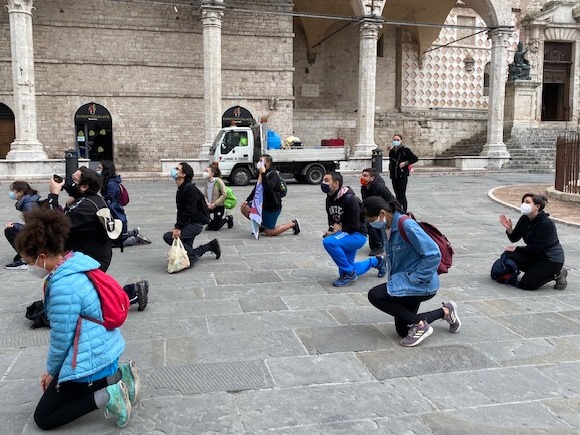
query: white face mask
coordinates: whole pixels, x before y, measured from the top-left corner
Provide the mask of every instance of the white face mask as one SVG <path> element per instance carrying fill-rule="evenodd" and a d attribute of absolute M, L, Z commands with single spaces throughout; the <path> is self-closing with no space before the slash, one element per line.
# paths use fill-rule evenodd
<path fill-rule="evenodd" d="M 203 172 L 202 176 L 205 180 L 206 179 L 210 178 L 210 174 L 207 172 Z"/>
<path fill-rule="evenodd" d="M 259 171 L 263 166 L 263 164 L 261 160 L 257 162 L 256 167 Z"/>
<path fill-rule="evenodd" d="M 532 213 L 532 205 L 528 203 L 522 203 L 520 207 L 521 214 L 524 215 L 528 215 Z"/>
<path fill-rule="evenodd" d="M 50 272 L 49 271 L 45 269 L 46 264 L 45 261 L 43 267 L 37 266 L 36 264 L 38 260 L 38 258 L 37 258 L 34 265 L 28 265 L 27 270 L 31 275 L 39 279 L 43 280 L 48 276 Z"/>

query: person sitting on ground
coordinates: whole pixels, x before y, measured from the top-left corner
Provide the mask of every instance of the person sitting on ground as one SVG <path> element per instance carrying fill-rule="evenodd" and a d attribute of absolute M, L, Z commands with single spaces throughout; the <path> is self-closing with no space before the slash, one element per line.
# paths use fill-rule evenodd
<path fill-rule="evenodd" d="M 192 167 L 187 162 L 181 162 L 176 167 L 171 170 L 171 177 L 175 180 L 177 187 L 176 197 L 177 213 L 176 222 L 173 229 L 167 232 L 163 235 L 163 239 L 168 245 L 172 245 L 174 239 L 181 238 L 182 243 L 188 254 L 190 262 L 190 267 L 194 266 L 201 256 L 210 251 L 216 255 L 216 259 L 219 259 L 221 255 L 221 249 L 218 240 L 214 239 L 208 243 L 199 246 L 194 249 L 193 244 L 196 236 L 200 234 L 203 228 L 203 223 L 201 215 L 201 208 L 205 199 L 203 195 L 192 181 L 194 174 Z"/>
<path fill-rule="evenodd" d="M 364 200 L 365 214 L 370 224 L 384 233 L 387 242 L 387 256 L 390 268 L 387 283 L 375 286 L 368 293 L 368 298 L 371 304 L 380 310 L 393 316 L 396 330 L 400 337 L 404 337 L 400 342 L 401 346 L 410 347 L 416 346 L 433 332 L 432 323 L 440 318 L 449 322 L 451 334 L 459 331 L 461 324 L 457 311 L 457 304 L 451 300 L 443 304 L 442 308 L 430 312 L 418 313 L 421 303 L 433 298 L 439 291 L 439 280 L 437 271 L 441 258 L 439 247 L 414 219 L 406 219 L 402 224 L 409 241 L 404 240 L 398 229 L 398 221 L 404 214 L 402 207 L 397 201 L 386 202 L 383 198 L 373 196 Z"/>
<path fill-rule="evenodd" d="M 206 225 L 206 230 L 219 231 L 227 223 L 228 228 L 232 228 L 234 224 L 232 215 L 226 216 L 224 202 L 227 196 L 225 184 L 221 177 L 221 172 L 218 167 L 211 165 L 203 171 L 203 177 L 206 181 L 204 192 L 206 202 L 212 219 L 210 223 Z"/>
<path fill-rule="evenodd" d="M 140 381 L 135 362 L 119 363 L 119 359 L 125 348 L 125 343 L 119 328 L 108 330 L 100 324 L 87 318 L 103 319 L 99 295 L 85 272 L 101 267 L 99 262 L 80 252 L 65 251 L 65 246 L 70 230 L 71 222 L 65 215 L 41 208 L 29 213 L 26 226 L 16 237 L 16 248 L 29 266 L 28 271 L 34 276 L 44 281 L 44 304 L 51 326 L 46 372 L 40 377 L 40 384 L 43 394 L 34 413 L 34 420 L 40 429 L 49 430 L 62 426 L 96 409 L 105 409 L 105 417 L 113 416 L 118 427 L 126 426 L 130 417 L 131 407 L 139 395 Z M 76 337 L 77 323 L 81 333 Z"/>
<path fill-rule="evenodd" d="M 370 196 L 377 196 L 381 197 L 388 202 L 394 200 L 395 198 L 380 175 L 374 168 L 367 168 L 362 171 L 362 174 L 360 179 L 361 185 L 361 197 L 363 201 Z M 383 236 L 375 229 L 367 224 L 366 226 L 369 239 L 369 246 L 371 250 L 369 256 L 384 255 Z"/>
<path fill-rule="evenodd" d="M 116 169 L 114 163 L 108 159 L 100 161 L 96 171 L 103 179 L 100 193 L 106 201 L 113 216 L 113 218 L 121 220 L 123 224 L 123 231 L 120 239 L 113 241 L 113 247 L 118 247 L 122 245 L 123 247 L 151 243 L 149 239 L 140 234 L 140 229 L 138 226 L 128 231 L 128 222 L 124 207 L 120 204 L 119 199 L 121 192 L 120 184 L 121 182 L 121 176 L 116 174 Z"/>
<path fill-rule="evenodd" d="M 99 262 L 101 271 L 106 272 L 111 262 L 112 256 L 112 243 L 96 213 L 99 209 L 108 208 L 106 201 L 99 194 L 102 179 L 95 171 L 82 166 L 69 177 L 61 182 L 51 179 L 47 204 L 48 208 L 52 210 L 62 210 L 59 204 L 59 193 L 63 188 L 70 196 L 66 206 L 63 211 L 70 221 L 71 229 L 65 244 L 65 249 L 86 254 Z M 145 280 L 123 286 L 132 304 L 138 304 L 138 311 L 143 311 L 148 303 L 149 282 Z"/>
<path fill-rule="evenodd" d="M 321 184 L 322 192 L 326 193 L 326 206 L 329 228 L 323 235 L 323 246 L 338 267 L 339 278 L 331 284 L 338 287 L 349 285 L 372 268 L 378 269 L 378 276 L 383 277 L 386 273 L 386 261 L 384 256 L 376 256 L 355 263 L 356 252 L 366 243 L 366 226 L 363 218 L 361 202 L 356 196 L 350 187 L 343 186 L 343 176 L 337 172 L 330 172 L 325 175 Z"/>
<path fill-rule="evenodd" d="M 273 166 L 273 160 L 271 156 L 267 154 L 262 154 L 257 164 L 257 168 L 259 173 L 258 183 L 262 183 L 263 187 L 262 221 L 260 230 L 267 236 L 277 236 L 288 230 L 292 230 L 294 235 L 298 235 L 300 232 L 299 220 L 295 219 L 290 222 L 284 224 L 276 225 L 282 210 L 282 198 L 279 189 L 281 182 L 279 173 Z M 251 206 L 255 193 L 256 189 L 255 186 L 245 201 L 241 204 L 240 211 L 247 219 L 250 219 Z"/>
<path fill-rule="evenodd" d="M 15 206 L 17 210 L 23 214 L 23 215 L 39 207 L 40 196 L 36 190 L 32 189 L 30 185 L 24 181 L 15 181 L 10 186 L 9 197 L 16 202 Z M 4 232 L 6 238 L 12 247 L 15 249 L 14 241 L 18 233 L 23 229 L 25 224 L 11 221 L 7 223 Z M 24 270 L 28 267 L 17 252 L 12 262 L 6 265 L 5 268 L 11 270 Z"/>
<path fill-rule="evenodd" d="M 511 220 L 503 214 L 499 216 L 499 221 L 506 230 L 506 235 L 511 242 L 517 242 L 522 238 L 526 246 L 506 246 L 507 258 L 516 263 L 519 271 L 508 283 L 524 290 L 536 290 L 548 282 L 555 280 L 555 289 L 562 290 L 566 288 L 568 271 L 563 266 L 565 261 L 564 252 L 558 238 L 556 226 L 544 210 L 547 203 L 547 197 L 530 193 L 526 193 L 522 198 L 520 209 L 522 215 L 514 228 Z"/>

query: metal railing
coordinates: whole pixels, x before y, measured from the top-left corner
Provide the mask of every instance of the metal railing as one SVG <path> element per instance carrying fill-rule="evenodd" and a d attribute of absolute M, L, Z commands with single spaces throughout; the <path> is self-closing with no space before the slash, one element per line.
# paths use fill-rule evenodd
<path fill-rule="evenodd" d="M 580 194 L 579 174 L 580 176 L 580 134 L 570 133 L 564 136 L 559 136 L 556 143 L 555 176 L 555 189 L 562 192 Z"/>

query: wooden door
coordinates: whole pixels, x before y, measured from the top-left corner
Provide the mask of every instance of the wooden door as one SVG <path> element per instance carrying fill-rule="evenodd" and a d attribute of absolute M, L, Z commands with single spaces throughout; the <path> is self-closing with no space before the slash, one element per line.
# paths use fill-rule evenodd
<path fill-rule="evenodd" d="M 10 150 L 10 144 L 14 141 L 15 137 L 15 125 L 14 120 L 6 120 L 0 119 L 0 158 L 5 159 L 7 154 Z"/>

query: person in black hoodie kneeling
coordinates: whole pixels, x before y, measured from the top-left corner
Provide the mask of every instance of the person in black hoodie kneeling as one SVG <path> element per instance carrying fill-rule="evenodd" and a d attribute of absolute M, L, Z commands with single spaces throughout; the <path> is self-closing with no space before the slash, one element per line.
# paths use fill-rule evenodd
<path fill-rule="evenodd" d="M 374 256 L 363 261 L 355 262 L 356 253 L 366 242 L 367 231 L 362 212 L 362 204 L 350 187 L 343 186 L 343 176 L 337 172 L 329 172 L 324 177 L 321 187 L 322 191 L 327 194 L 326 205 L 329 228 L 323 235 L 323 246 L 339 268 L 339 278 L 331 284 L 338 287 L 347 286 L 358 279 L 358 277 L 374 267 L 379 271 L 378 277 L 386 276 L 386 262 L 384 256 Z"/>
<path fill-rule="evenodd" d="M 511 242 L 516 242 L 522 239 L 527 244 L 523 246 L 507 246 L 505 250 L 508 258 L 516 263 L 520 272 L 508 282 L 524 290 L 534 290 L 551 281 L 556 280 L 554 288 L 561 290 L 565 289 L 567 285 L 567 269 L 563 268 L 565 259 L 563 249 L 559 241 L 555 224 L 544 210 L 547 201 L 546 197 L 527 192 L 522 198 L 521 211 L 522 215 L 514 228 L 511 219 L 502 214 L 498 219 L 506 230 L 506 234 Z"/>

